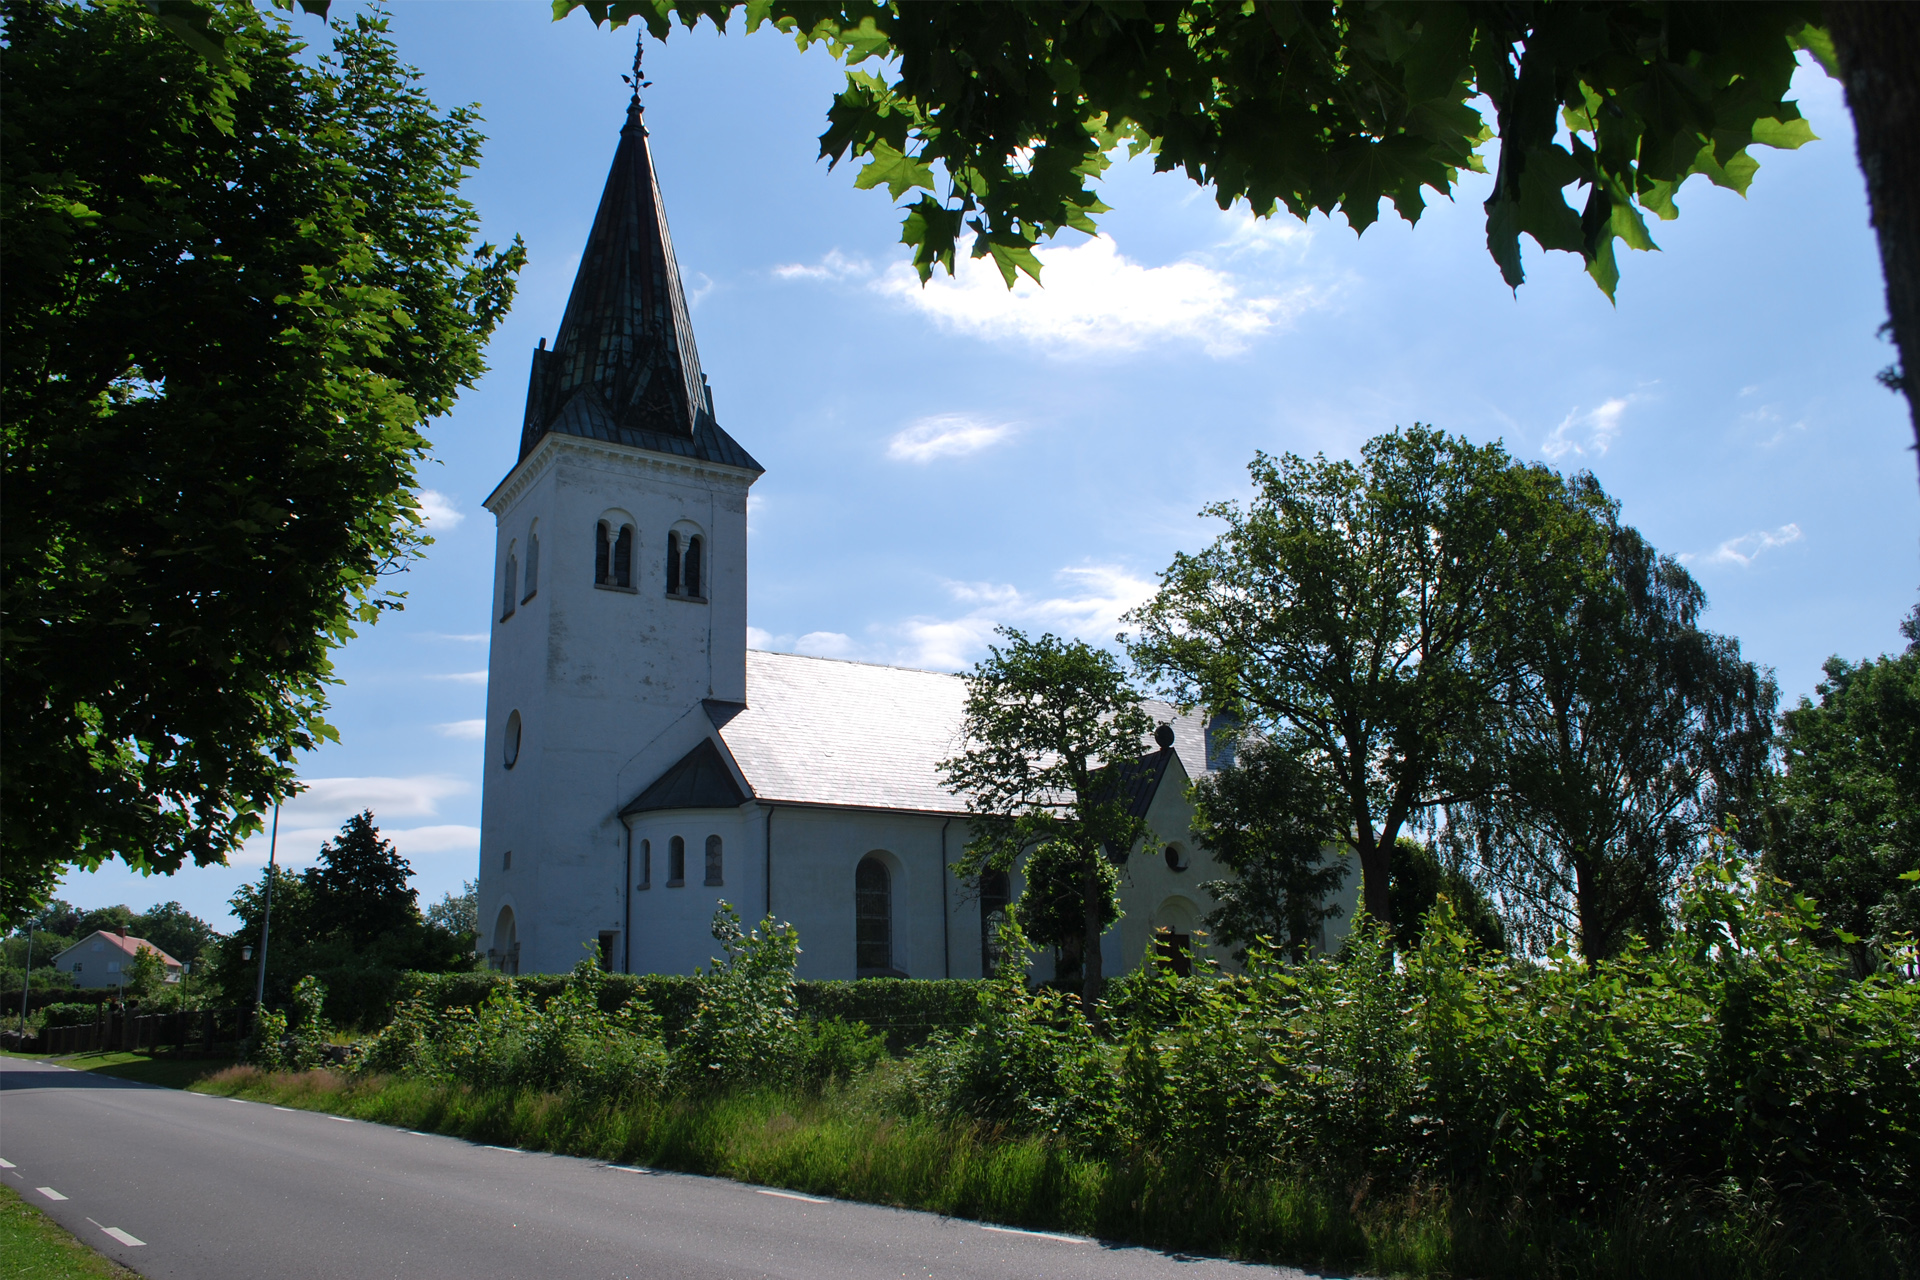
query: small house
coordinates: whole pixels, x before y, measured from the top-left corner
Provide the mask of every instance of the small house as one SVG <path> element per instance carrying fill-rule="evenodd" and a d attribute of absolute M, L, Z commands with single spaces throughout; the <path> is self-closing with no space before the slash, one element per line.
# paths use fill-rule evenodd
<path fill-rule="evenodd" d="M 56 970 L 70 975 L 76 988 L 103 988 L 124 985 L 132 960 L 142 949 L 158 954 L 166 968 L 166 983 L 178 983 L 184 970 L 183 964 L 146 939 L 129 936 L 123 927 L 110 930 L 97 930 L 57 955 L 53 962 Z"/>

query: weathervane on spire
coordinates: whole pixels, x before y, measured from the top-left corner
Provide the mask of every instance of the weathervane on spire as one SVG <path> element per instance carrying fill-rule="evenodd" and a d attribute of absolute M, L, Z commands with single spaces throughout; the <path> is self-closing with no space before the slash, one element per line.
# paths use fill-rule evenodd
<path fill-rule="evenodd" d="M 651 86 L 651 81 L 642 80 L 642 59 L 646 29 L 643 24 L 637 24 L 636 46 L 631 75 L 623 75 L 622 80 L 630 85 L 632 90 L 631 106 L 638 109 L 641 105 L 641 89 Z"/>

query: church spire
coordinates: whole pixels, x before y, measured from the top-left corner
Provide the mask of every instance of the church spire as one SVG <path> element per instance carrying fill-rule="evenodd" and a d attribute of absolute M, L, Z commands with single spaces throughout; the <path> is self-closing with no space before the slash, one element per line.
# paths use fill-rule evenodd
<path fill-rule="evenodd" d="M 535 351 L 520 453 L 524 459 L 548 432 L 586 436 L 760 469 L 715 423 L 649 149 L 641 95 L 640 54 L 636 48 L 627 115 L 599 205 L 553 347 Z"/>

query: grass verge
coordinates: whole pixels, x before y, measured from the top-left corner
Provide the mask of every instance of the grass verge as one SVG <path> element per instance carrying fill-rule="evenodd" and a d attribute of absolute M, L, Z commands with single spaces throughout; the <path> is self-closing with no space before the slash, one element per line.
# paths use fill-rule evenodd
<path fill-rule="evenodd" d="M 185 1058 L 119 1051 L 101 1051 L 55 1057 L 9 1053 L 4 1056 L 52 1063 L 73 1069 L 176 1089 L 184 1089 L 201 1080 L 231 1067 L 233 1059 L 211 1058 Z"/>
<path fill-rule="evenodd" d="M 1279 1170 L 1135 1151 L 1097 1160 L 1048 1140 L 969 1123 L 900 1116 L 884 1104 L 885 1070 L 854 1087 L 800 1095 L 763 1091 L 713 1097 L 643 1098 L 614 1103 L 573 1095 L 487 1090 L 404 1077 L 346 1078 L 326 1071 L 275 1075 L 235 1066 L 193 1086 L 198 1091 L 332 1113 L 486 1143 L 728 1178 L 809 1193 L 1189 1252 L 1296 1265 L 1420 1277 L 1551 1277 L 1638 1280 L 1685 1274 L 1692 1280 L 1758 1280 L 1778 1276 L 1898 1280 L 1913 1273 L 1898 1234 L 1862 1221 L 1859 1207 L 1834 1203 L 1813 1216 L 1758 1197 L 1736 1204 L 1697 1189 L 1641 1190 L 1589 1220 L 1539 1212 L 1522 1202 L 1457 1197 L 1444 1187 L 1421 1187 L 1389 1195 Z"/>
<path fill-rule="evenodd" d="M 10 1280 L 131 1280 L 136 1274 L 95 1252 L 18 1195 L 13 1189 L 0 1183 L 0 1259 L 4 1259 L 4 1275 Z"/>

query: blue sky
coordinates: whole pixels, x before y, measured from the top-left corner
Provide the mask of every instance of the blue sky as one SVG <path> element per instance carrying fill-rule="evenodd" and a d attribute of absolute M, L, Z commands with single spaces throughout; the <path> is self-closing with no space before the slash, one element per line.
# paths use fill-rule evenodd
<path fill-rule="evenodd" d="M 766 466 L 750 507 L 750 620 L 758 646 L 954 670 L 978 657 L 997 622 L 1108 639 L 1174 553 L 1209 540 L 1202 504 L 1247 493 L 1245 465 L 1257 449 L 1352 456 L 1368 436 L 1418 420 L 1567 469 L 1590 468 L 1658 548 L 1683 556 L 1712 600 L 1707 622 L 1775 671 L 1788 700 L 1810 693 L 1828 654 L 1863 657 L 1900 647 L 1896 624 L 1915 602 L 1920 505 L 1904 405 L 1872 380 L 1893 352 L 1877 335 L 1885 302 L 1847 115 L 1836 83 L 1804 68 L 1794 89 L 1821 140 L 1792 153 L 1766 151 L 1747 200 L 1693 179 L 1680 194 L 1681 219 L 1652 228 L 1663 253 L 1623 253 L 1618 306 L 1609 305 L 1569 254 L 1527 253 L 1528 284 L 1509 292 L 1483 246 L 1486 179 L 1469 175 L 1456 204 L 1435 198 L 1416 230 L 1388 215 L 1358 239 L 1338 220 L 1258 222 L 1142 161 L 1109 171 L 1103 237 L 1044 249 L 1046 289 L 1007 290 L 978 269 L 923 290 L 910 278 L 890 203 L 813 158 L 839 70 L 775 33 L 716 35 L 706 28 L 647 48 L 648 118 L 659 176 L 720 422 Z M 301 761 L 310 790 L 283 810 L 278 856 L 301 867 L 349 814 L 365 806 L 413 863 L 424 902 L 475 875 L 493 528 L 480 503 L 514 461 L 530 349 L 555 330 L 622 123 L 632 34 L 549 20 L 545 2 L 399 2 L 392 17 L 397 42 L 439 104 L 481 103 L 490 143 L 467 189 L 494 241 L 522 234 L 530 252 L 517 303 L 489 351 L 493 370 L 433 432 L 436 460 L 422 472 L 436 543 L 402 581 L 409 603 L 341 652 L 332 715 L 342 739 Z M 178 900 L 224 929 L 232 891 L 266 861 L 264 836 L 227 866 L 143 881 L 118 865 L 67 880 L 59 893 L 82 906 Z"/>

